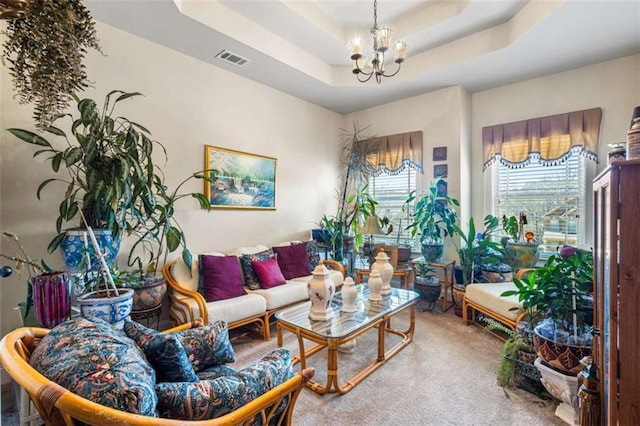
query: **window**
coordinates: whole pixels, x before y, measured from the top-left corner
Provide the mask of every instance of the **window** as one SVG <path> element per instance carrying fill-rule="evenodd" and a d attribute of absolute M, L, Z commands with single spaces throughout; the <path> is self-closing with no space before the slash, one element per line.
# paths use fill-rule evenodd
<path fill-rule="evenodd" d="M 385 216 L 389 218 L 395 230 L 389 235 L 375 235 L 374 239 L 376 243 L 394 244 L 409 244 L 413 247 L 415 242 L 411 237 L 411 231 L 402 231 L 408 224 L 408 218 L 407 214 L 402 212 L 402 207 L 409 193 L 416 189 L 417 171 L 411 167 L 406 167 L 401 171 L 390 174 L 384 173 L 378 176 L 369 177 L 368 193 L 378 201 L 377 212 L 379 216 Z"/>
<path fill-rule="evenodd" d="M 538 156 L 531 156 L 529 165 L 518 168 L 510 168 L 497 161 L 492 166 L 493 188 L 492 209 L 494 215 L 500 218 L 504 215 L 517 217 L 523 211 L 529 219 L 525 229 L 534 233 L 536 239 L 542 244 L 540 248 L 542 259 L 546 259 L 549 255 L 555 252 L 557 247 L 562 244 L 585 245 L 585 207 L 587 190 L 586 185 L 586 158 L 579 154 L 580 149 L 572 149 L 570 154 L 557 164 L 540 164 Z"/>

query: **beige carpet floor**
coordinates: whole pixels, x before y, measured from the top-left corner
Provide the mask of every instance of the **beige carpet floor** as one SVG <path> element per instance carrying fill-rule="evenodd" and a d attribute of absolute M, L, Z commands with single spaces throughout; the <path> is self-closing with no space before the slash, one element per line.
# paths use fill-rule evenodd
<path fill-rule="evenodd" d="M 308 389 L 302 389 L 294 414 L 294 425 L 466 425 L 564 425 L 554 414 L 557 403 L 555 399 L 544 399 L 518 388 L 504 389 L 496 384 L 496 374 L 502 343 L 497 339 L 476 326 L 464 326 L 460 318 L 449 312 L 441 313 L 439 303 L 434 311 L 417 312 L 414 342 L 399 352 L 384 365 L 345 395 L 331 394 L 321 396 Z M 357 338 L 356 351 L 352 354 L 339 354 L 339 379 L 342 384 L 362 367 L 374 359 L 377 346 L 377 332 L 375 329 Z M 275 325 L 272 325 L 273 339 L 267 342 L 252 338 L 236 337 L 233 342 L 236 353 L 235 368 L 241 368 L 252 363 L 277 346 Z M 308 359 L 308 365 L 316 368 L 315 380 L 324 384 L 326 376 L 326 350 Z M 284 332 L 284 344 L 293 354 L 297 354 L 297 343 L 292 334 Z M 408 324 L 408 313 L 399 316 L 393 326 L 402 329 Z"/>

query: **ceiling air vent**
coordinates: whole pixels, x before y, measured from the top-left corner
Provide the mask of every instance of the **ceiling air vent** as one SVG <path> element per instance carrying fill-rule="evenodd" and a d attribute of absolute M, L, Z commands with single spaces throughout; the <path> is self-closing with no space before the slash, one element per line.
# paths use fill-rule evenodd
<path fill-rule="evenodd" d="M 224 61 L 239 67 L 243 67 L 246 63 L 250 62 L 250 60 L 227 50 L 223 50 L 217 54 L 216 57 Z"/>

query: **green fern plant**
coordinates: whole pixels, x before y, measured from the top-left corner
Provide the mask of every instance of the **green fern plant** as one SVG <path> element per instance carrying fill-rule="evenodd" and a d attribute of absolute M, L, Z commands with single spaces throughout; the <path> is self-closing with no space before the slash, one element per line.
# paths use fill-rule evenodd
<path fill-rule="evenodd" d="M 505 333 L 508 337 L 503 346 L 500 360 L 497 371 L 497 383 L 503 387 L 510 386 L 513 382 L 516 367 L 518 351 L 531 345 L 527 338 L 502 324 L 494 319 L 485 317 L 484 320 L 487 325 L 487 329 Z"/>

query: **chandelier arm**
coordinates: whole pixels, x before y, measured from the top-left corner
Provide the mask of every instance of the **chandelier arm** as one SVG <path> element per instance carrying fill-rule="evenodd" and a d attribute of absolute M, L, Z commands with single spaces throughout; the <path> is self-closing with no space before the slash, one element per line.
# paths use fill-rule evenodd
<path fill-rule="evenodd" d="M 363 73 L 361 74 L 369 76 L 365 79 L 361 79 L 360 76 L 360 74 L 357 74 L 357 78 L 359 82 L 365 83 L 369 81 L 372 77 L 374 75 L 373 71 L 372 73 Z"/>
<path fill-rule="evenodd" d="M 396 75 L 400 71 L 401 67 L 401 63 L 397 63 L 398 67 L 396 71 L 392 74 L 388 74 L 382 73 L 380 74 L 384 77 L 392 77 Z"/>

